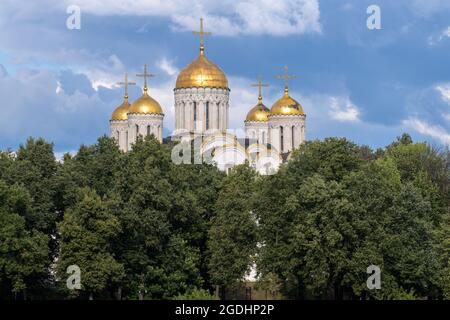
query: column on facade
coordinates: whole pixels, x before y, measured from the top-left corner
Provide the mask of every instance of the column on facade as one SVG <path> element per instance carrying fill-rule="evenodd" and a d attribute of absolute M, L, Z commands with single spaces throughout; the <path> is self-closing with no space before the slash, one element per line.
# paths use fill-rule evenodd
<path fill-rule="evenodd" d="M 225 126 L 225 130 L 227 130 L 229 125 L 229 106 L 226 102 L 225 107 L 226 111 L 226 115 L 225 120 L 226 118 Z"/>
<path fill-rule="evenodd" d="M 199 101 L 197 104 L 197 115 L 198 113 L 197 120 L 197 124 L 198 122 L 197 128 L 200 132 L 204 132 L 206 127 L 206 114 L 205 110 L 206 106 L 206 102 L 204 101 Z"/>
<path fill-rule="evenodd" d="M 269 130 L 270 139 L 270 143 L 273 147 L 279 153 L 281 153 L 280 142 L 280 128 L 277 126 L 272 126 Z"/>
<path fill-rule="evenodd" d="M 283 152 L 289 152 L 292 148 L 292 133 L 291 126 L 289 125 L 283 125 L 283 142 L 284 146 L 283 148 Z"/>
<path fill-rule="evenodd" d="M 224 102 L 221 102 L 221 130 L 225 132 L 227 127 L 226 123 L 227 121 L 226 116 L 227 118 L 226 111 L 226 106 Z"/>
<path fill-rule="evenodd" d="M 175 130 L 178 130 L 179 129 L 179 125 L 180 121 L 179 120 L 180 108 L 180 104 L 179 102 L 175 102 L 174 110 L 175 114 Z"/>
<path fill-rule="evenodd" d="M 194 127 L 193 125 L 194 121 L 193 107 L 193 103 L 192 101 L 188 101 L 185 107 L 186 109 L 185 120 L 186 118 L 186 128 L 188 131 L 192 131 Z"/>

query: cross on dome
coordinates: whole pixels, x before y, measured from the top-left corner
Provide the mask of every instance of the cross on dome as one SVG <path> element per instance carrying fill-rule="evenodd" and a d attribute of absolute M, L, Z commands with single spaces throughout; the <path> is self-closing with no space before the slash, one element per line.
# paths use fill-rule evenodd
<path fill-rule="evenodd" d="M 200 54 L 203 55 L 204 53 L 204 36 L 208 36 L 212 34 L 213 33 L 204 31 L 203 22 L 203 18 L 200 18 L 200 31 L 193 31 L 193 34 L 196 35 L 200 36 Z"/>
<path fill-rule="evenodd" d="M 154 77 L 157 75 L 148 73 L 147 68 L 147 64 L 144 64 L 144 73 L 142 74 L 136 74 L 136 76 L 145 78 L 144 79 L 144 92 L 147 92 L 148 88 L 147 83 L 147 78 Z"/>
<path fill-rule="evenodd" d="M 260 75 L 258 78 L 258 83 L 256 84 L 251 84 L 252 87 L 258 87 L 259 92 L 258 99 L 259 102 L 262 102 L 262 87 L 269 87 L 269 84 L 263 84 L 262 82 L 262 78 Z"/>
<path fill-rule="evenodd" d="M 287 65 L 284 66 L 284 71 L 285 71 L 283 75 L 278 75 L 277 78 L 285 80 L 284 81 L 285 88 L 285 92 L 287 95 L 288 91 L 288 84 L 289 80 L 296 78 L 296 76 L 295 75 L 291 75 L 289 74 L 289 70 Z"/>
<path fill-rule="evenodd" d="M 125 73 L 124 80 L 123 82 L 117 82 L 117 85 L 124 86 L 124 99 L 127 100 L 128 98 L 128 86 L 131 85 L 137 85 L 135 84 L 137 83 L 128 81 L 128 75 L 129 74 Z"/>

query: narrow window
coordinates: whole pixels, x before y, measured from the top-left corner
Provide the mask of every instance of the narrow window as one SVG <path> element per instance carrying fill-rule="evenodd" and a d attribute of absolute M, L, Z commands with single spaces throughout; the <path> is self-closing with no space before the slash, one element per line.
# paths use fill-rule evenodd
<path fill-rule="evenodd" d="M 292 128 L 292 140 L 291 138 L 292 142 L 292 151 L 295 147 L 295 142 L 294 144 L 295 134 L 295 129 L 294 131 L 295 127 L 293 125 Z"/>
<path fill-rule="evenodd" d="M 220 120 L 221 116 L 220 115 L 220 105 L 221 104 L 217 103 L 217 129 L 220 129 Z"/>
<path fill-rule="evenodd" d="M 193 103 L 194 115 L 194 123 L 196 123 L 197 119 L 197 107 L 196 102 Z"/>
<path fill-rule="evenodd" d="M 206 102 L 206 107 L 205 105 L 206 109 L 205 111 L 206 113 L 206 130 L 210 129 L 209 128 L 209 102 Z"/>
<path fill-rule="evenodd" d="M 262 144 L 266 144 L 265 139 L 265 131 L 262 131 Z"/>
<path fill-rule="evenodd" d="M 136 139 L 139 135 L 139 127 L 140 126 L 136 125 Z"/>
<path fill-rule="evenodd" d="M 283 132 L 283 128 L 281 125 L 280 130 L 280 140 L 281 148 L 280 146 L 281 152 L 284 152 L 284 145 L 283 147 L 284 141 Z"/>
<path fill-rule="evenodd" d="M 147 136 L 149 136 L 151 131 L 151 128 L 149 124 L 147 127 Z"/>
<path fill-rule="evenodd" d="M 180 127 L 183 129 L 185 129 L 185 103 L 183 102 L 181 106 L 181 122 Z"/>

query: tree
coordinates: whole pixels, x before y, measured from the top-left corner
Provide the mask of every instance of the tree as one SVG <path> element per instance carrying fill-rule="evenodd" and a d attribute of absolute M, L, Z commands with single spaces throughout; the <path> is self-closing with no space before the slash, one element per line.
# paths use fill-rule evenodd
<path fill-rule="evenodd" d="M 255 185 L 255 172 L 246 165 L 242 165 L 233 169 L 229 176 L 224 179 L 216 206 L 217 214 L 212 220 L 211 228 L 209 232 L 208 249 L 210 256 L 208 265 L 212 283 L 216 285 L 228 286 L 242 280 L 253 264 L 256 245 L 256 238 L 257 234 L 255 218 L 251 211 Z"/>
<path fill-rule="evenodd" d="M 22 293 L 22 298 L 27 299 L 26 289 L 32 285 L 31 280 L 46 274 L 46 267 L 48 263 L 49 252 L 48 247 L 49 237 L 41 232 L 35 230 L 31 231 L 27 231 L 25 219 L 22 215 L 30 209 L 31 200 L 28 192 L 21 187 L 17 186 L 8 187 L 4 182 L 0 180 L 0 278 L 1 288 L 0 297 L 7 298 L 11 292 L 16 299 L 19 293 Z"/>
<path fill-rule="evenodd" d="M 122 264 L 118 263 L 111 248 L 111 243 L 117 236 L 121 229 L 120 223 L 116 217 L 109 212 L 107 200 L 103 201 L 93 189 L 85 188 L 80 190 L 79 195 L 79 199 L 75 205 L 66 212 L 63 220 L 59 225 L 59 231 L 61 235 L 61 250 L 58 263 L 58 274 L 60 279 L 65 283 L 67 276 L 66 271 L 68 266 L 73 265 L 77 265 L 81 271 L 81 280 L 82 292 L 88 293 L 91 299 L 96 294 L 104 294 L 106 289 L 112 287 L 121 281 L 124 275 L 124 269 Z"/>

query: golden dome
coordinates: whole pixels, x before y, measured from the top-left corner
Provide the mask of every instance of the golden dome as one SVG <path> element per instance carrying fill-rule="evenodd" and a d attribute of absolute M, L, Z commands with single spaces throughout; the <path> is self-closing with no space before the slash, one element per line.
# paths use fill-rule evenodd
<path fill-rule="evenodd" d="M 128 101 L 128 98 L 125 98 L 123 103 L 114 110 L 112 114 L 111 119 L 113 121 L 127 120 L 128 118 L 127 114 L 129 111 L 130 105 Z"/>
<path fill-rule="evenodd" d="M 274 103 L 270 111 L 271 115 L 304 115 L 304 112 L 302 106 L 295 100 L 289 96 L 288 89 L 286 86 L 284 92 L 284 96 Z"/>
<path fill-rule="evenodd" d="M 134 102 L 131 105 L 129 109 L 129 114 L 163 114 L 163 111 L 159 103 L 154 99 L 150 96 L 148 95 L 148 91 L 147 87 L 144 87 L 144 94 Z"/>
<path fill-rule="evenodd" d="M 258 104 L 250 110 L 247 116 L 245 121 L 253 121 L 264 122 L 268 121 L 268 116 L 270 115 L 270 111 L 262 102 L 262 98 L 260 95 L 258 98 Z"/>
<path fill-rule="evenodd" d="M 183 69 L 178 76 L 176 82 L 176 89 L 185 88 L 201 87 L 218 88 L 228 89 L 228 82 L 225 73 L 216 65 L 212 62 L 208 60 L 204 54 L 203 47 L 201 49 L 199 57 L 190 64 Z"/>

